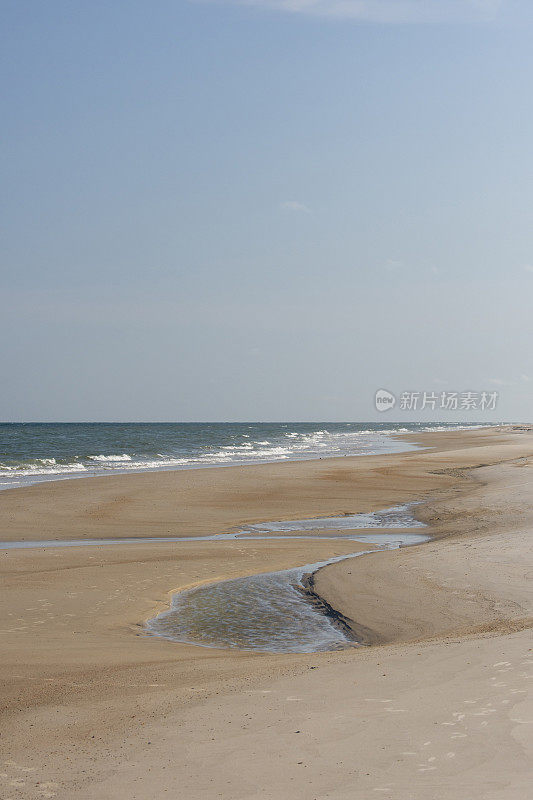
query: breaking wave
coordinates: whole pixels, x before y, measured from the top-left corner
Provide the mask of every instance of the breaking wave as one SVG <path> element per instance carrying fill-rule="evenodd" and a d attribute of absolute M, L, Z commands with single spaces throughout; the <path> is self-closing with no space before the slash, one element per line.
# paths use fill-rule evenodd
<path fill-rule="evenodd" d="M 159 470 L 260 463 L 277 461 L 378 454 L 404 451 L 416 447 L 394 435 L 429 430 L 435 431 L 466 426 L 409 424 L 395 427 L 381 424 L 337 423 L 318 424 L 306 423 L 214 423 L 60 424 L 0 424 L 0 487 L 5 488 L 45 480 L 122 472 Z"/>

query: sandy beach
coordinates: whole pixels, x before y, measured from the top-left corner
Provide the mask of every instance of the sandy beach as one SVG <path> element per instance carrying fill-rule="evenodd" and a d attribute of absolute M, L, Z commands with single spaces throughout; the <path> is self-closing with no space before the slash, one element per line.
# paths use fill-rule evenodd
<path fill-rule="evenodd" d="M 417 500 L 416 517 L 427 524 L 432 541 L 411 548 L 369 554 L 324 568 L 314 576 L 314 589 L 357 630 L 364 630 L 372 646 L 308 655 L 275 655 L 194 647 L 145 635 L 144 622 L 168 604 L 173 593 L 186 586 L 311 563 L 356 551 L 354 542 L 293 540 L 152 543 L 0 551 L 2 577 L 0 679 L 2 684 L 1 795 L 6 800 L 144 800 L 167 797 L 191 800 L 322 799 L 459 800 L 524 800 L 530 793 L 533 740 L 533 702 L 527 690 L 533 672 L 531 583 L 533 503 L 533 433 L 527 426 L 420 434 L 410 438 L 424 449 L 394 454 L 113 476 L 44 483 L 0 493 L 0 539 L 4 541 L 94 538 L 185 537 L 230 532 L 252 523 L 366 512 Z"/>

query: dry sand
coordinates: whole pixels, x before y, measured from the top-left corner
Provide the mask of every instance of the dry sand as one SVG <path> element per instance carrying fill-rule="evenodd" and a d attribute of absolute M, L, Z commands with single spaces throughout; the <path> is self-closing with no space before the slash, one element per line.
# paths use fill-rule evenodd
<path fill-rule="evenodd" d="M 2 580 L 0 677 L 3 689 L 1 795 L 2 799 L 145 800 L 165 797 L 198 800 L 365 798 L 522 800 L 530 795 L 533 710 L 527 687 L 532 674 L 531 601 L 533 480 L 533 433 L 506 429 L 419 435 L 427 450 L 393 455 L 120 476 L 49 483 L 0 493 L 0 539 L 115 538 L 138 536 L 184 536 L 226 531 L 254 522 L 359 512 L 425 498 L 417 513 L 432 526 L 433 542 L 391 553 L 375 553 L 319 571 L 315 586 L 325 599 L 366 631 L 377 646 L 315 655 L 264 655 L 198 648 L 144 636 L 142 623 L 168 601 L 169 591 L 198 582 L 287 567 L 354 551 L 353 543 L 314 541 L 236 541 L 0 551 Z"/>

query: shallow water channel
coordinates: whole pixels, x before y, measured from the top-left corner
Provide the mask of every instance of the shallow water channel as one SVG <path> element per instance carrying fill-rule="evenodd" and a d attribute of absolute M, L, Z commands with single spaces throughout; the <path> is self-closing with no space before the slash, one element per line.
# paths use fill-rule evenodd
<path fill-rule="evenodd" d="M 148 633 L 174 641 L 212 647 L 278 653 L 307 653 L 344 648 L 358 644 L 349 630 L 304 590 L 303 577 L 311 574 L 323 566 L 361 555 L 372 550 L 334 557 L 328 560 L 281 571 L 258 574 L 200 586 L 181 591 L 173 596 L 170 608 L 149 621 L 146 626 Z M 401 529 L 420 528 L 424 525 L 413 518 L 411 506 L 405 505 L 370 513 L 252 525 L 237 533 L 209 538 L 220 540 L 226 538 L 276 539 L 283 538 L 335 539 L 373 544 L 385 550 L 428 541 L 428 536 Z M 307 538 L 304 533 L 313 530 L 318 532 Z"/>
<path fill-rule="evenodd" d="M 323 566 L 362 555 L 373 550 L 333 557 L 324 561 L 275 572 L 268 572 L 195 587 L 176 593 L 169 608 L 146 623 L 146 632 L 172 641 L 225 649 L 229 648 L 276 653 L 307 653 L 344 648 L 357 644 L 350 630 L 337 619 L 333 613 L 305 590 L 305 578 Z M 241 539 L 298 539 L 355 541 L 375 545 L 384 550 L 421 543 L 428 540 L 428 536 L 411 530 L 426 527 L 414 518 L 412 511 L 413 503 L 373 512 L 329 517 L 255 524 L 233 533 L 197 537 L 61 540 L 0 542 L 0 549 L 50 548 L 139 544 L 163 542 L 222 541 Z"/>

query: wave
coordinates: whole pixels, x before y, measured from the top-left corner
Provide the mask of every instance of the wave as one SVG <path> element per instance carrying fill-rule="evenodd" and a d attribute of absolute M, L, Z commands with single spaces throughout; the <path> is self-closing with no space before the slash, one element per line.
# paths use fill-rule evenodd
<path fill-rule="evenodd" d="M 101 462 L 119 462 L 132 461 L 132 456 L 125 454 L 120 455 L 102 455 L 88 456 L 89 459 L 94 461 Z"/>
<path fill-rule="evenodd" d="M 50 475 L 69 474 L 79 472 L 86 472 L 87 468 L 84 464 L 77 462 L 62 464 L 57 464 L 55 459 L 42 459 L 35 463 L 12 465 L 0 464 L 0 477 L 30 477 L 42 475 Z M 49 462 L 48 464 L 42 462 Z"/>
<path fill-rule="evenodd" d="M 328 428 L 300 423 L 236 425 L 227 432 L 210 425 L 198 426 L 192 435 L 187 431 L 177 438 L 171 426 L 161 432 L 158 428 L 147 437 L 144 430 L 142 437 L 125 437 L 120 426 L 110 435 L 107 427 L 104 434 L 92 428 L 77 440 L 70 431 L 62 432 L 56 439 L 38 440 L 39 449 L 44 452 L 42 457 L 8 458 L 9 448 L 2 452 L 4 461 L 0 463 L 0 486 L 7 486 L 59 478 L 127 472 L 260 463 L 265 462 L 387 453 L 416 449 L 415 445 L 393 438 L 396 434 L 483 427 L 479 425 L 414 424 L 385 427 L 359 427 L 355 424 L 332 423 Z M 109 449 L 96 450 L 99 441 Z M 92 452 L 86 445 L 91 442 L 89 432 L 94 446 Z M 121 444 L 113 451 L 113 439 Z M 253 430 L 252 434 L 243 432 L 243 428 Z M 76 442 L 81 446 L 76 455 Z M 154 450 L 149 453 L 150 443 Z"/>

